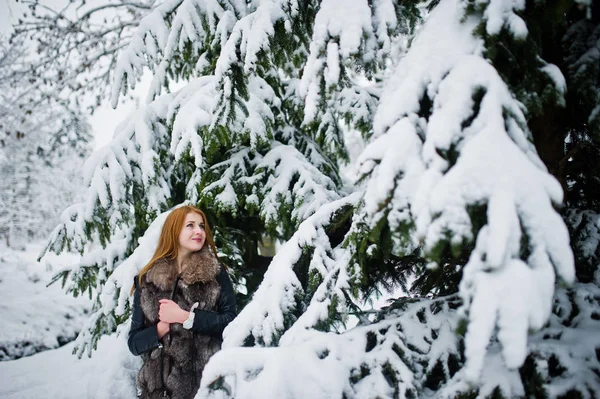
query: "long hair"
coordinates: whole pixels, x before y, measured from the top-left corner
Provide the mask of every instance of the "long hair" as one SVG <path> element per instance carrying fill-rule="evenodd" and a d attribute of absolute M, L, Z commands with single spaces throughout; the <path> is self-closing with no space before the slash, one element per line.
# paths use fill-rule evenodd
<path fill-rule="evenodd" d="M 187 205 L 173 210 L 167 217 L 162 228 L 157 247 L 151 260 L 141 270 L 138 277 L 138 282 L 141 287 L 142 281 L 142 277 L 153 267 L 155 262 L 159 259 L 177 259 L 179 247 L 178 242 L 179 235 L 183 227 L 187 214 L 194 213 L 200 215 L 203 219 L 206 234 L 205 245 L 209 245 L 216 258 L 217 252 L 207 219 L 204 213 L 199 209 L 193 206 Z M 135 288 L 135 284 L 130 291 L 133 295 Z"/>

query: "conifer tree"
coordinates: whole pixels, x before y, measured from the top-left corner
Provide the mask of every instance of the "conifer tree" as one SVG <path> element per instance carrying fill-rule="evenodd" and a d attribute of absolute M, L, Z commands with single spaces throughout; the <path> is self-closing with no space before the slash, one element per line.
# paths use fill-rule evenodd
<path fill-rule="evenodd" d="M 257 243 L 264 235 L 286 241 L 301 222 L 321 206 L 340 197 L 341 182 L 338 172 L 338 160 L 347 156 L 340 137 L 320 134 L 327 124 L 339 131 L 336 119 L 302 127 L 302 105 L 297 94 L 299 83 L 299 65 L 308 52 L 307 37 L 314 6 L 282 3 L 275 7 L 259 6 L 253 11 L 237 3 L 224 8 L 217 2 L 167 2 L 159 6 L 142 20 L 138 32 L 118 63 L 113 94 L 115 105 L 126 77 L 132 84 L 143 65 L 156 65 L 151 102 L 121 126 L 111 144 L 87 161 L 85 179 L 89 186 L 85 202 L 71 206 L 63 215 L 63 222 L 52 234 L 48 248 L 58 252 L 65 249 L 76 250 L 84 255 L 81 264 L 56 276 L 75 295 L 98 288 L 96 307 L 89 326 L 80 335 L 80 353 L 103 334 L 110 332 L 128 316 L 125 303 L 134 275 L 144 262 L 120 264 L 131 256 L 140 239 L 159 214 L 185 201 L 197 204 L 206 211 L 214 231 L 221 258 L 232 269 L 234 279 L 243 285 L 242 266 L 252 264 L 258 256 Z M 189 83 L 176 93 L 169 93 L 153 99 L 160 91 L 167 74 L 172 79 L 190 79 Z M 111 274 L 119 264 L 121 272 L 130 265 L 129 278 L 117 281 Z M 191 70 L 199 77 L 191 78 L 189 59 L 205 60 Z M 191 6 L 198 7 L 198 19 L 188 11 Z M 89 242 L 99 242 L 103 248 L 90 249 Z M 265 23 L 272 19 L 274 30 L 265 29 Z"/>
<path fill-rule="evenodd" d="M 571 94 L 594 85 L 595 7 L 583 6 L 589 15 L 580 16 L 576 2 L 480 1 L 294 1 L 174 0 L 161 3 L 145 16 L 117 62 L 112 93 L 113 107 L 147 67 L 155 73 L 147 104 L 120 126 L 111 144 L 88 161 L 85 170 L 89 187 L 85 201 L 68 208 L 50 240 L 48 250 L 76 249 L 83 254 L 83 263 L 57 276 L 74 294 L 97 289 L 95 310 L 79 338 L 79 354 L 128 319 L 130 281 L 150 257 L 167 210 L 184 202 L 200 205 L 213 225 L 220 256 L 230 268 L 239 291 L 246 292 L 241 313 L 224 332 L 224 349 L 213 357 L 204 372 L 199 397 L 489 397 L 559 397 L 575 393 L 592 398 L 598 385 L 598 341 L 586 333 L 596 327 L 598 279 L 598 215 L 593 210 L 597 172 L 581 163 L 582 153 L 597 162 L 598 147 L 592 139 L 597 105 L 591 89 L 584 97 Z M 348 160 L 343 131 L 360 130 L 367 144 L 356 162 L 355 180 L 348 185 L 340 176 L 340 167 Z M 250 273 L 258 258 L 257 245 L 264 235 L 284 242 L 263 276 Z M 383 309 L 368 306 L 389 291 L 403 293 Z M 185 84 L 177 92 L 168 92 L 173 81 Z M 581 111 L 570 118 L 572 107 Z"/>

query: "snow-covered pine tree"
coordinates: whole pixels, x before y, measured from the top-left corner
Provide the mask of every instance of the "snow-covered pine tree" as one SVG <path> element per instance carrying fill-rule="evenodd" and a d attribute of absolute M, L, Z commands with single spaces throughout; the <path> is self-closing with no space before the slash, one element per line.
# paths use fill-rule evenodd
<path fill-rule="evenodd" d="M 544 372 L 544 359 L 551 357 L 544 331 L 560 324 L 582 331 L 594 326 L 594 285 L 585 288 L 589 294 L 567 294 L 561 287 L 551 316 L 555 280 L 573 281 L 574 273 L 567 228 L 555 209 L 563 202 L 561 186 L 568 186 L 556 167 L 567 129 L 550 129 L 549 119 L 568 102 L 562 54 L 549 56 L 547 43 L 562 37 L 545 19 L 563 15 L 563 3 L 443 0 L 426 2 L 365 1 L 164 1 L 144 18 L 117 66 L 113 105 L 147 65 L 155 74 L 148 105 L 121 125 L 112 143 L 86 164 L 89 187 L 86 202 L 68 208 L 48 247 L 58 252 L 67 245 L 82 252 L 85 262 L 61 275 L 73 293 L 99 288 L 95 312 L 80 337 L 79 351 L 126 320 L 131 279 L 149 258 L 167 208 L 187 200 L 208 210 L 224 258 L 238 278 L 256 255 L 256 243 L 264 233 L 286 241 L 271 263 L 251 301 L 225 332 L 224 348 L 206 367 L 200 397 L 314 396 L 319 397 L 510 397 L 530 395 L 557 397 L 564 394 L 550 388 L 564 373 Z M 346 155 L 341 133 L 343 128 L 360 129 L 369 143 L 359 159 L 356 187 L 343 187 L 337 173 Z M 590 370 L 575 388 L 584 397 L 597 360 L 582 354 L 561 367 Z M 399 285 L 407 294 L 382 310 L 366 310 L 362 304 Z M 176 93 L 160 93 L 174 80 L 187 83 Z M 579 319 L 572 303 L 591 302 Z M 549 324 L 528 342 L 528 331 L 542 328 L 549 318 Z"/>
<path fill-rule="evenodd" d="M 560 68 L 562 60 L 547 50 L 569 25 L 551 26 L 564 13 L 563 4 L 487 1 L 475 3 L 443 0 L 429 3 L 432 13 L 384 84 L 385 88 L 378 101 L 370 143 L 360 157 L 360 177 L 365 183 L 362 199 L 355 203 L 353 223 L 345 228 L 346 236 L 334 247 L 325 232 L 332 213 L 327 207 L 305 222 L 275 258 L 253 300 L 225 332 L 225 350 L 216 355 L 205 371 L 201 397 L 309 396 L 314 397 L 559 397 L 570 394 L 593 398 L 598 381 L 597 340 L 587 336 L 595 324 L 597 282 L 568 294 L 560 287 L 552 316 L 555 280 L 570 283 L 575 276 L 567 229 L 556 209 L 563 201 L 561 187 L 548 168 L 560 178 L 556 168 L 568 129 L 552 129 L 553 112 L 565 106 L 566 85 Z M 394 305 L 402 312 L 381 312 L 374 317 L 352 308 L 354 299 L 362 299 L 387 281 L 406 286 L 411 277 L 410 293 L 436 297 L 434 304 L 428 299 L 397 300 Z M 315 241 L 326 242 L 328 258 L 313 255 L 309 269 L 315 276 L 312 300 L 298 319 L 288 328 L 289 320 L 300 308 L 290 293 L 301 292 L 301 266 L 305 261 L 297 249 Z M 340 334 L 331 334 L 351 309 L 365 325 Z M 544 335 L 562 324 L 573 332 L 559 342 L 555 357 L 549 349 L 562 336 Z M 568 346 L 572 337 L 587 338 L 569 359 Z M 551 323 L 527 344 L 529 332 L 542 328 L 549 318 Z M 264 349 L 236 347 L 253 345 L 280 347 Z M 454 294 L 459 291 L 461 302 L 458 312 Z M 406 322 L 413 315 L 418 323 Z"/>
<path fill-rule="evenodd" d="M 553 314 L 548 325 L 531 338 L 531 350 L 520 374 L 528 392 L 537 397 L 562 397 L 594 398 L 600 396 L 600 341 L 594 332 L 600 328 L 600 228 L 600 145 L 597 115 L 600 83 L 598 50 L 600 35 L 600 4 L 593 2 L 587 7 L 573 7 L 554 24 L 556 31 L 555 38 L 559 39 L 563 46 L 556 48 L 557 40 L 552 43 L 553 51 L 558 53 L 567 84 L 566 105 L 558 124 L 558 131 L 564 135 L 565 153 L 556 166 L 556 175 L 562 181 L 565 192 L 566 209 L 563 213 L 571 234 L 571 241 L 575 260 L 577 283 L 568 289 L 563 287 L 557 290 L 554 301 Z"/>
<path fill-rule="evenodd" d="M 81 264 L 56 275 L 74 295 L 97 288 L 95 311 L 79 338 L 79 353 L 94 346 L 101 335 L 112 331 L 128 317 L 127 299 L 132 279 L 152 251 L 140 243 L 152 244 L 148 237 L 153 221 L 171 207 L 185 201 L 197 204 L 206 211 L 223 259 L 243 288 L 244 273 L 257 258 L 257 243 L 264 235 L 283 240 L 289 239 L 299 224 L 322 206 L 340 197 L 342 184 L 338 172 L 340 161 L 347 157 L 337 116 L 352 107 L 344 104 L 309 123 L 303 123 L 303 101 L 299 94 L 301 66 L 307 61 L 315 4 L 290 2 L 259 3 L 174 1 L 162 3 L 142 20 L 138 30 L 118 62 L 112 102 L 117 104 L 119 94 L 140 75 L 144 66 L 150 67 L 155 73 L 148 104 L 120 126 L 111 144 L 88 160 L 85 169 L 88 191 L 84 202 L 71 206 L 62 214 L 63 222 L 54 231 L 47 249 L 59 252 L 65 249 L 76 250 L 83 255 Z M 178 92 L 159 95 L 169 81 L 189 80 Z M 361 90 L 360 95 L 369 99 L 371 95 Z"/>

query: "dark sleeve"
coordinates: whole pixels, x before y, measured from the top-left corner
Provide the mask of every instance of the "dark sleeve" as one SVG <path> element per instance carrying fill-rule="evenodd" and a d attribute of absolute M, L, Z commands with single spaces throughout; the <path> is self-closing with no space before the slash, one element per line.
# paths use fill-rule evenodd
<path fill-rule="evenodd" d="M 128 345 L 129 349 L 133 355 L 137 356 L 160 345 L 158 337 L 156 326 L 145 327 L 144 322 L 144 315 L 140 303 L 140 297 L 141 295 L 138 283 L 137 275 L 134 280 L 135 287 L 132 314 L 131 326 L 128 337 Z"/>
<path fill-rule="evenodd" d="M 224 329 L 236 316 L 236 299 L 231 281 L 226 270 L 222 268 L 217 280 L 220 285 L 221 289 L 216 312 L 197 309 L 195 311 L 194 323 L 191 330 L 203 334 L 221 337 Z"/>

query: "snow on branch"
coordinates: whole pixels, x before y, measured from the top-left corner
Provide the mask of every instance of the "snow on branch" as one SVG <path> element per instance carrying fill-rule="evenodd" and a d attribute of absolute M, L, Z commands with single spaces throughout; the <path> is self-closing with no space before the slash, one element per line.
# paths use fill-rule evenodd
<path fill-rule="evenodd" d="M 312 330 L 300 339 L 291 341 L 276 348 L 227 348 L 215 354 L 204 371 L 198 398 L 302 397 L 321 398 L 342 397 L 353 398 L 416 397 L 432 382 L 422 382 L 425 373 L 439 367 L 441 380 L 448 380 L 454 371 L 450 369 L 452 362 L 457 363 L 460 356 L 457 341 L 453 331 L 457 322 L 456 314 L 442 301 L 401 299 L 396 301 L 393 307 L 381 313 L 381 318 L 369 325 L 361 326 L 340 334 Z"/>
<path fill-rule="evenodd" d="M 330 158 L 323 154 L 323 147 L 318 144 L 312 138 L 300 131 L 296 135 L 289 138 L 287 143 L 297 148 L 306 158 L 308 162 L 316 168 L 324 172 L 337 182 L 339 178 L 334 171 L 336 167 Z"/>
<path fill-rule="evenodd" d="M 237 21 L 236 14 L 243 12 L 243 8 L 214 0 L 184 0 L 174 13 L 171 24 L 169 35 L 162 60 L 155 72 L 147 98 L 149 102 L 160 94 L 162 87 L 167 80 L 167 69 L 179 76 L 181 71 L 176 71 L 172 64 L 173 58 L 178 54 L 190 53 L 186 46 L 190 46 L 192 54 L 199 55 L 196 65 L 196 72 L 203 72 L 204 63 L 207 63 L 206 57 L 209 50 L 207 44 L 214 45 L 220 41 L 222 46 Z"/>
<path fill-rule="evenodd" d="M 271 150 L 257 163 L 256 174 L 259 180 L 264 184 L 261 202 L 261 216 L 265 221 L 267 225 L 276 225 L 280 224 L 281 209 L 287 207 L 293 211 L 283 213 L 292 215 L 290 222 L 295 225 L 306 219 L 324 205 L 339 198 L 335 183 L 327 176 L 309 162 L 302 153 L 292 146 L 284 145 L 274 141 L 271 146 Z"/>
<path fill-rule="evenodd" d="M 240 71 L 236 69 L 232 74 L 221 75 L 218 85 L 218 96 L 214 121 L 211 129 L 219 125 L 228 127 L 237 141 L 249 141 L 252 148 L 256 148 L 259 144 L 264 143 L 272 137 L 272 126 L 274 119 L 273 109 L 278 109 L 282 102 L 275 96 L 273 88 L 262 77 L 252 74 L 248 76 L 242 76 Z"/>
<path fill-rule="evenodd" d="M 226 160 L 220 163 L 213 165 L 207 173 L 214 173 L 218 178 L 214 180 L 202 190 L 202 194 L 206 197 L 210 197 L 216 207 L 221 210 L 228 210 L 235 218 L 239 203 L 239 197 L 249 192 L 246 186 L 252 185 L 257 181 L 256 177 L 250 177 L 251 169 L 255 163 L 250 157 L 260 157 L 260 154 L 252 152 L 250 148 L 246 147 L 244 148 L 236 148 Z M 256 194 L 252 193 L 250 198 L 246 198 L 246 202 L 254 206 L 258 206 L 258 199 L 255 200 Z"/>
<path fill-rule="evenodd" d="M 340 59 L 344 60 L 353 55 L 357 56 L 364 45 L 365 49 L 360 55 L 366 59 L 374 59 L 375 38 L 372 30 L 371 13 L 367 0 L 354 1 L 350 3 L 338 0 L 323 0 L 315 19 L 313 34 L 310 46 L 310 54 L 305 67 L 299 89 L 300 95 L 306 98 L 306 105 L 304 122 L 308 123 L 315 119 L 317 111 L 319 98 L 326 93 L 321 93 L 321 79 L 325 80 L 325 89 L 330 89 L 338 85 L 341 76 Z"/>
<path fill-rule="evenodd" d="M 251 147 L 255 148 L 259 143 L 267 141 L 271 134 L 270 130 L 274 117 L 272 109 L 280 107 L 280 102 L 270 85 L 262 78 L 254 75 L 249 77 L 248 90 L 248 99 L 244 104 L 244 111 L 236 113 L 237 118 L 243 120 L 243 125 L 238 129 L 233 130 L 238 131 L 248 134 Z M 239 135 L 241 140 L 244 137 Z"/>
<path fill-rule="evenodd" d="M 413 238 L 406 240 L 406 231 L 411 232 L 414 237 L 414 216 L 411 212 L 411 205 L 415 200 L 418 185 L 424 183 L 420 180 L 426 167 L 420 155 L 422 150 L 422 142 L 417 130 L 423 123 L 414 115 L 411 119 L 406 118 L 395 124 L 383 135 L 372 141 L 361 154 L 358 161 L 360 167 L 358 171 L 359 177 L 363 178 L 367 176 L 364 203 L 360 220 L 365 222 L 369 229 L 374 229 L 382 218 L 387 218 L 390 228 L 394 245 L 393 252 L 397 254 L 412 252 L 417 244 Z M 401 176 L 401 179 L 390 179 L 395 176 Z"/>
<path fill-rule="evenodd" d="M 214 76 L 205 76 L 191 82 L 177 93 L 164 95 L 146 106 L 139 109 L 118 127 L 114 138 L 109 145 L 95 152 L 86 162 L 84 169 L 84 183 L 88 185 L 85 202 L 68 208 L 63 214 L 62 219 L 64 227 L 59 227 L 53 235 L 54 239 L 60 236 L 74 243 L 74 249 L 83 251 L 82 240 L 77 238 L 85 236 L 88 223 L 93 223 L 94 216 L 100 208 L 110 222 L 118 224 L 128 218 L 131 211 L 127 204 L 131 205 L 135 203 L 131 184 L 142 187 L 147 194 L 148 205 L 147 210 L 151 212 L 160 212 L 171 197 L 171 190 L 168 183 L 170 172 L 161 166 L 161 156 L 168 145 L 175 162 L 179 162 L 184 152 L 191 150 L 197 169 L 203 165 L 204 143 L 198 131 L 211 125 L 215 93 Z M 199 175 L 195 172 L 191 179 L 197 183 Z M 169 133 L 168 125 L 172 125 L 172 134 Z"/>
<path fill-rule="evenodd" d="M 273 141 L 270 149 L 265 155 L 243 146 L 237 147 L 229 153 L 228 159 L 212 166 L 207 172 L 210 176 L 211 183 L 202 190 L 202 195 L 209 196 L 218 208 L 235 213 L 242 199 L 247 209 L 258 209 L 264 221 L 274 229 L 282 231 L 290 228 L 289 224 L 295 225 L 310 216 L 324 204 L 339 197 L 335 183 L 321 168 L 330 166 L 311 141 L 304 141 L 306 155 L 292 146 Z"/>
<path fill-rule="evenodd" d="M 175 155 L 175 160 L 179 161 L 186 150 L 190 149 L 195 161 L 195 165 L 198 169 L 203 166 L 203 158 L 204 142 L 201 136 L 198 134 L 201 129 L 207 129 L 213 123 L 213 110 L 215 106 L 215 99 L 216 93 L 214 76 L 205 76 L 194 80 L 189 83 L 176 94 L 173 99 L 168 105 L 167 120 L 173 123 L 172 128 L 170 152 Z"/>
<path fill-rule="evenodd" d="M 166 118 L 164 100 L 139 110 L 117 128 L 117 133 L 110 144 L 94 153 L 85 163 L 83 172 L 84 182 L 88 187 L 83 202 L 70 206 L 61 214 L 61 223 L 52 234 L 47 250 L 58 251 L 66 246 L 81 253 L 85 252 L 84 243 L 94 230 L 100 235 L 100 242 L 106 245 L 113 233 L 112 228 L 126 225 L 134 202 L 131 184 L 143 186 L 148 193 L 148 211 L 159 210 L 166 202 L 170 195 L 166 182 L 166 171 L 155 168 L 158 157 L 158 146 L 166 139 L 166 128 L 159 120 Z M 110 226 L 99 226 L 95 224 L 100 215 Z"/>
<path fill-rule="evenodd" d="M 223 47 L 216 68 L 216 74 L 220 79 L 231 70 L 233 64 L 239 61 L 243 63 L 243 71 L 247 74 L 254 70 L 258 57 L 258 53 L 268 49 L 269 41 L 275 34 L 274 24 L 292 19 L 298 14 L 298 4 L 296 0 L 267 0 L 256 2 L 258 6 L 241 19 L 237 21 L 227 41 Z"/>
<path fill-rule="evenodd" d="M 506 1 L 504 0 L 488 0 L 479 2 L 480 7 L 485 7 L 484 18 L 486 25 L 486 30 L 489 35 L 495 35 L 499 34 L 502 28 L 507 28 L 510 33 L 516 38 L 523 39 L 527 36 L 528 30 L 525 21 L 516 13 L 525 10 L 525 0 Z"/>
<path fill-rule="evenodd" d="M 399 27 L 403 24 L 398 20 L 404 7 L 389 0 L 382 0 L 371 2 L 364 0 L 349 2 L 337 0 L 325 0 L 321 4 L 316 17 L 310 45 L 310 52 L 303 73 L 298 92 L 305 100 L 304 124 L 312 122 L 322 113 L 320 102 L 334 92 L 347 86 L 352 60 L 369 72 L 373 72 L 391 52 L 392 38 L 400 32 Z M 355 93 L 347 92 L 344 97 Z"/>
<path fill-rule="evenodd" d="M 600 336 L 596 333 L 600 328 L 597 312 L 600 307 L 600 275 L 597 269 L 595 282 L 585 284 L 577 283 L 570 289 L 561 288 L 557 290 L 554 304 L 555 310 L 548 325 L 533 336 L 531 340 L 531 350 L 527 366 L 532 367 L 544 384 L 549 397 L 556 398 L 579 394 L 580 397 L 592 399 L 600 396 L 600 387 L 598 374 L 600 370 L 600 360 L 597 355 L 600 344 Z"/>
<path fill-rule="evenodd" d="M 280 106 L 272 90 L 265 80 L 254 74 L 254 66 L 258 59 L 258 53 L 268 48 L 269 41 L 275 33 L 274 24 L 297 15 L 298 4 L 288 1 L 268 1 L 247 7 L 235 2 L 222 4 L 218 1 L 171 0 L 162 4 L 142 20 L 128 48 L 119 58 L 112 90 L 112 103 L 115 108 L 120 93 L 126 90 L 126 78 L 130 87 L 134 88 L 136 77 L 146 65 L 156 72 L 148 97 L 148 102 L 153 100 L 167 80 L 167 68 L 178 77 L 182 71 L 173 71 L 173 60 L 177 52 L 193 57 L 199 57 L 196 61 L 203 73 L 215 73 L 218 83 L 216 116 L 211 127 L 226 126 L 232 131 L 248 134 L 253 147 L 268 137 L 270 128 L 268 124 L 273 120 L 272 108 Z M 210 49 L 215 59 L 207 60 L 208 46 L 217 47 Z M 202 68 L 207 62 L 215 65 L 214 70 Z M 240 71 L 237 64 L 243 59 L 244 68 Z M 191 50 L 187 48 L 188 44 L 192 46 Z M 197 71 L 192 71 L 192 77 Z"/>
<path fill-rule="evenodd" d="M 493 67 L 477 56 L 469 56 L 453 69 L 440 85 L 427 133 L 424 154 L 430 165 L 441 165 L 429 170 L 427 174 L 441 176 L 429 192 L 428 209 L 419 215 L 418 228 L 425 240 L 426 249 L 431 251 L 447 235 L 451 236 L 451 246 L 472 240 L 473 216 L 468 214 L 469 207 L 485 206 L 486 224 L 477 232 L 476 246 L 463 272 L 461 290 L 470 322 L 466 340 L 467 367 L 475 379 L 482 365 L 486 347 L 496 325 L 506 364 L 511 368 L 520 366 L 525 361 L 528 329 L 540 329 L 550 315 L 555 273 L 567 282 L 574 280 L 574 268 L 568 233 L 562 219 L 552 206 L 562 202 L 562 191 L 557 181 L 510 138 L 519 135 L 525 142 L 524 120 L 512 95 Z M 483 92 L 478 115 L 471 115 L 472 124 L 465 127 L 463 121 L 450 119 L 447 109 L 462 106 L 470 110 L 474 97 Z M 452 151 L 453 144 L 461 154 L 447 173 L 442 174 L 448 166 L 438 154 Z M 467 115 L 453 110 L 452 115 Z M 523 245 L 522 236 L 528 243 Z"/>
<path fill-rule="evenodd" d="M 325 227 L 330 223 L 332 218 L 341 208 L 355 205 L 360 195 L 353 194 L 335 201 L 330 201 L 322 206 L 299 226 L 297 231 L 275 256 L 268 269 L 261 284 L 255 293 L 253 299 L 224 331 L 224 347 L 232 347 L 246 345 L 277 346 L 281 336 L 292 325 L 303 310 L 303 300 L 308 302 L 311 298 L 305 298 L 306 292 L 297 274 L 300 268 L 307 268 L 302 274 L 308 273 L 308 258 L 312 252 L 317 254 L 309 268 L 320 274 L 322 278 L 333 269 L 329 239 L 325 232 Z"/>
<path fill-rule="evenodd" d="M 111 97 L 112 107 L 116 108 L 118 101 L 119 95 L 126 92 L 128 84 L 131 89 L 135 88 L 137 76 L 141 76 L 144 66 L 153 67 L 153 63 L 157 63 L 167 44 L 170 31 L 170 27 L 168 21 L 169 16 L 182 2 L 182 0 L 167 0 L 142 19 L 126 50 L 120 55 L 116 65 Z"/>
<path fill-rule="evenodd" d="M 569 396 L 591 399 L 600 396 L 600 386 L 598 382 L 598 371 L 600 371 L 600 361 L 594 353 L 600 344 L 600 337 L 595 333 L 600 327 L 600 322 L 594 314 L 600 305 L 600 289 L 597 278 L 594 283 L 576 283 L 570 289 L 558 288 L 554 296 L 553 312 L 544 328 L 530 336 L 527 357 L 523 366 L 519 369 L 508 369 L 502 356 L 502 351 L 498 341 L 493 339 L 486 355 L 483 367 L 479 395 L 486 398 L 499 390 L 504 397 L 523 397 L 528 392 L 542 393 L 549 398 L 559 398 Z M 465 376 L 466 369 L 462 369 L 441 389 L 436 393 L 436 397 L 450 399 L 470 391 L 472 387 Z"/>
<path fill-rule="evenodd" d="M 430 260 L 440 262 L 447 253 L 458 256 L 470 245 L 476 244 L 464 269 L 460 292 L 464 301 L 463 312 L 470 322 L 466 338 L 466 373 L 470 380 L 477 381 L 482 368 L 487 346 L 496 330 L 501 343 L 504 361 L 511 368 L 521 366 L 525 360 L 528 329 L 540 329 L 550 315 L 555 274 L 568 283 L 574 279 L 573 259 L 566 227 L 554 207 L 562 202 L 562 192 L 559 184 L 546 170 L 528 139 L 529 135 L 522 105 L 514 97 L 494 68 L 481 57 L 482 46 L 472 33 L 478 23 L 477 18 L 469 18 L 461 24 L 462 9 L 455 0 L 443 0 L 433 12 L 386 86 L 375 119 L 375 140 L 363 151 L 361 172 L 371 180 L 363 201 L 375 224 L 384 214 L 391 228 L 412 221 Z M 394 159 L 392 149 L 404 148 Z M 388 209 L 390 200 L 395 205 Z"/>

